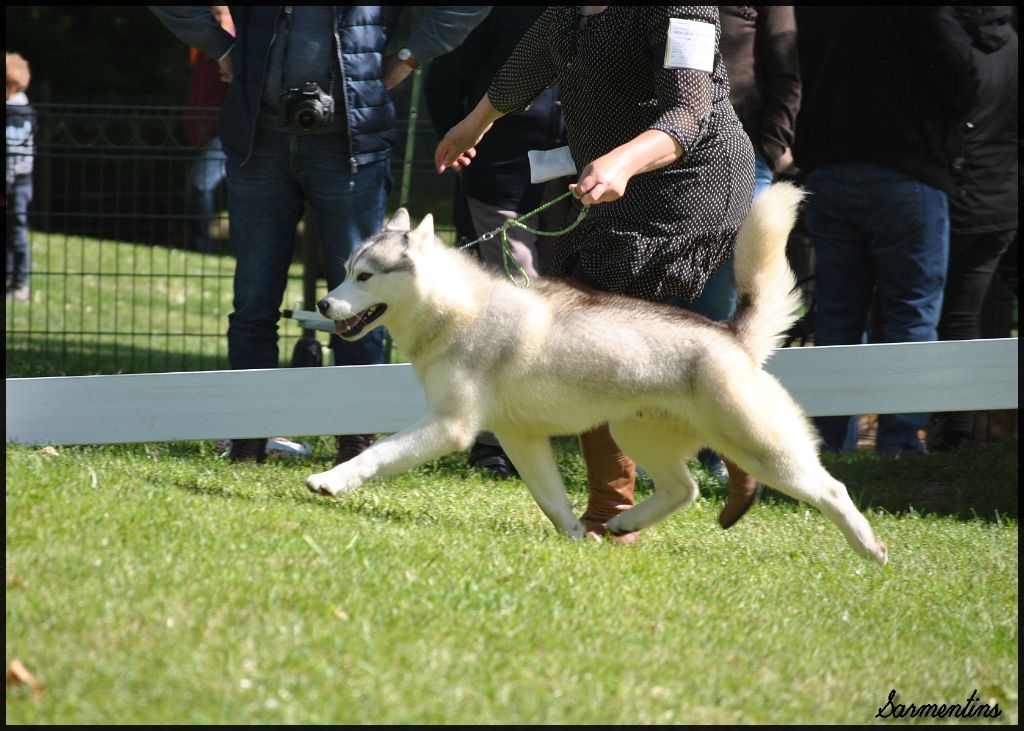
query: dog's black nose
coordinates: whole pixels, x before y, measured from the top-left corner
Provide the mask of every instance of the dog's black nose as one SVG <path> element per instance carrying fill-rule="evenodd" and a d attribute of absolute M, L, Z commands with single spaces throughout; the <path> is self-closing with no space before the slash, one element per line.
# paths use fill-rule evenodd
<path fill-rule="evenodd" d="M 326 299 L 320 300 L 317 304 L 317 309 L 322 315 L 326 316 L 327 312 L 329 308 L 329 304 Z"/>

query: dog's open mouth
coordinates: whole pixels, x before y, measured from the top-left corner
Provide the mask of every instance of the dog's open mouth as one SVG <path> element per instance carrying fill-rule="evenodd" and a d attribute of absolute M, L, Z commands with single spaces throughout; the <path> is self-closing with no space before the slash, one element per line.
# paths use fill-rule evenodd
<path fill-rule="evenodd" d="M 362 333 L 367 326 L 381 316 L 388 307 L 384 304 L 378 304 L 370 307 L 350 318 L 335 322 L 335 331 L 338 336 L 348 338 L 352 338 Z"/>

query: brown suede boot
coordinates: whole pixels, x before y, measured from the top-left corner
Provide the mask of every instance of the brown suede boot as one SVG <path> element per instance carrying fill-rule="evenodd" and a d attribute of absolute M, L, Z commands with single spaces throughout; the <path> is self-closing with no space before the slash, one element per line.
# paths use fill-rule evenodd
<path fill-rule="evenodd" d="M 723 529 L 727 529 L 737 522 L 747 511 L 761 493 L 763 486 L 755 479 L 729 460 L 724 460 L 729 476 L 729 492 L 726 504 L 719 515 L 719 522 Z"/>
<path fill-rule="evenodd" d="M 582 455 L 586 463 L 589 494 L 587 509 L 580 519 L 587 530 L 587 537 L 602 537 L 617 543 L 628 544 L 635 543 L 639 538 L 639 533 L 635 532 L 614 536 L 607 531 L 606 523 L 617 515 L 634 506 L 636 464 L 619 448 L 612 437 L 608 426 L 605 425 L 579 436 Z"/>

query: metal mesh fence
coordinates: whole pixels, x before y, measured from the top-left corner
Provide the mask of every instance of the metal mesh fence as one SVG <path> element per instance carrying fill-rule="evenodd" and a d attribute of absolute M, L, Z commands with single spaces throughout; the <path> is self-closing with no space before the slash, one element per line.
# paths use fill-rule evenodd
<path fill-rule="evenodd" d="M 196 217 L 187 207 L 190 171 L 198 152 L 183 136 L 184 115 L 216 112 L 164 107 L 37 105 L 36 151 L 33 178 L 34 197 L 29 216 L 32 254 L 30 296 L 26 302 L 8 299 L 6 325 L 7 370 L 28 371 L 19 375 L 160 371 L 218 367 L 224 364 L 224 308 L 229 305 L 233 264 L 225 249 L 217 256 L 189 252 L 188 228 Z"/>
<path fill-rule="evenodd" d="M 143 107 L 37 104 L 36 146 L 29 222 L 32 257 L 28 299 L 7 298 L 5 336 L 7 377 L 220 369 L 227 367 L 227 316 L 231 309 L 234 262 L 228 242 L 228 222 L 223 181 L 214 186 L 207 212 L 190 181 L 203 173 L 201 150 L 187 140 L 185 121 L 217 116 L 217 110 L 176 107 Z M 450 210 L 451 181 L 438 179 L 431 170 L 432 132 L 418 123 L 410 136 L 403 121 L 391 172 L 396 181 L 392 199 L 416 190 L 416 205 L 431 210 Z M 297 229 L 296 253 L 281 309 L 307 309 L 323 287 L 314 229 L 303 221 Z M 279 324 L 281 363 L 288 363 L 295 341 L 305 334 L 295 322 L 283 318 Z M 198 230 L 210 235 L 200 242 Z"/>

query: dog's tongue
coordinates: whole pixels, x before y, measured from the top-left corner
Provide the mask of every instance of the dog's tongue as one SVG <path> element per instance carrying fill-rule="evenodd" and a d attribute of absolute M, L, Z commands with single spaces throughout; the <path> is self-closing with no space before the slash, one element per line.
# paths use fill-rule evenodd
<path fill-rule="evenodd" d="M 335 326 L 335 331 L 337 335 L 342 336 L 358 324 L 360 320 L 360 314 L 346 320 L 336 321 Z"/>

